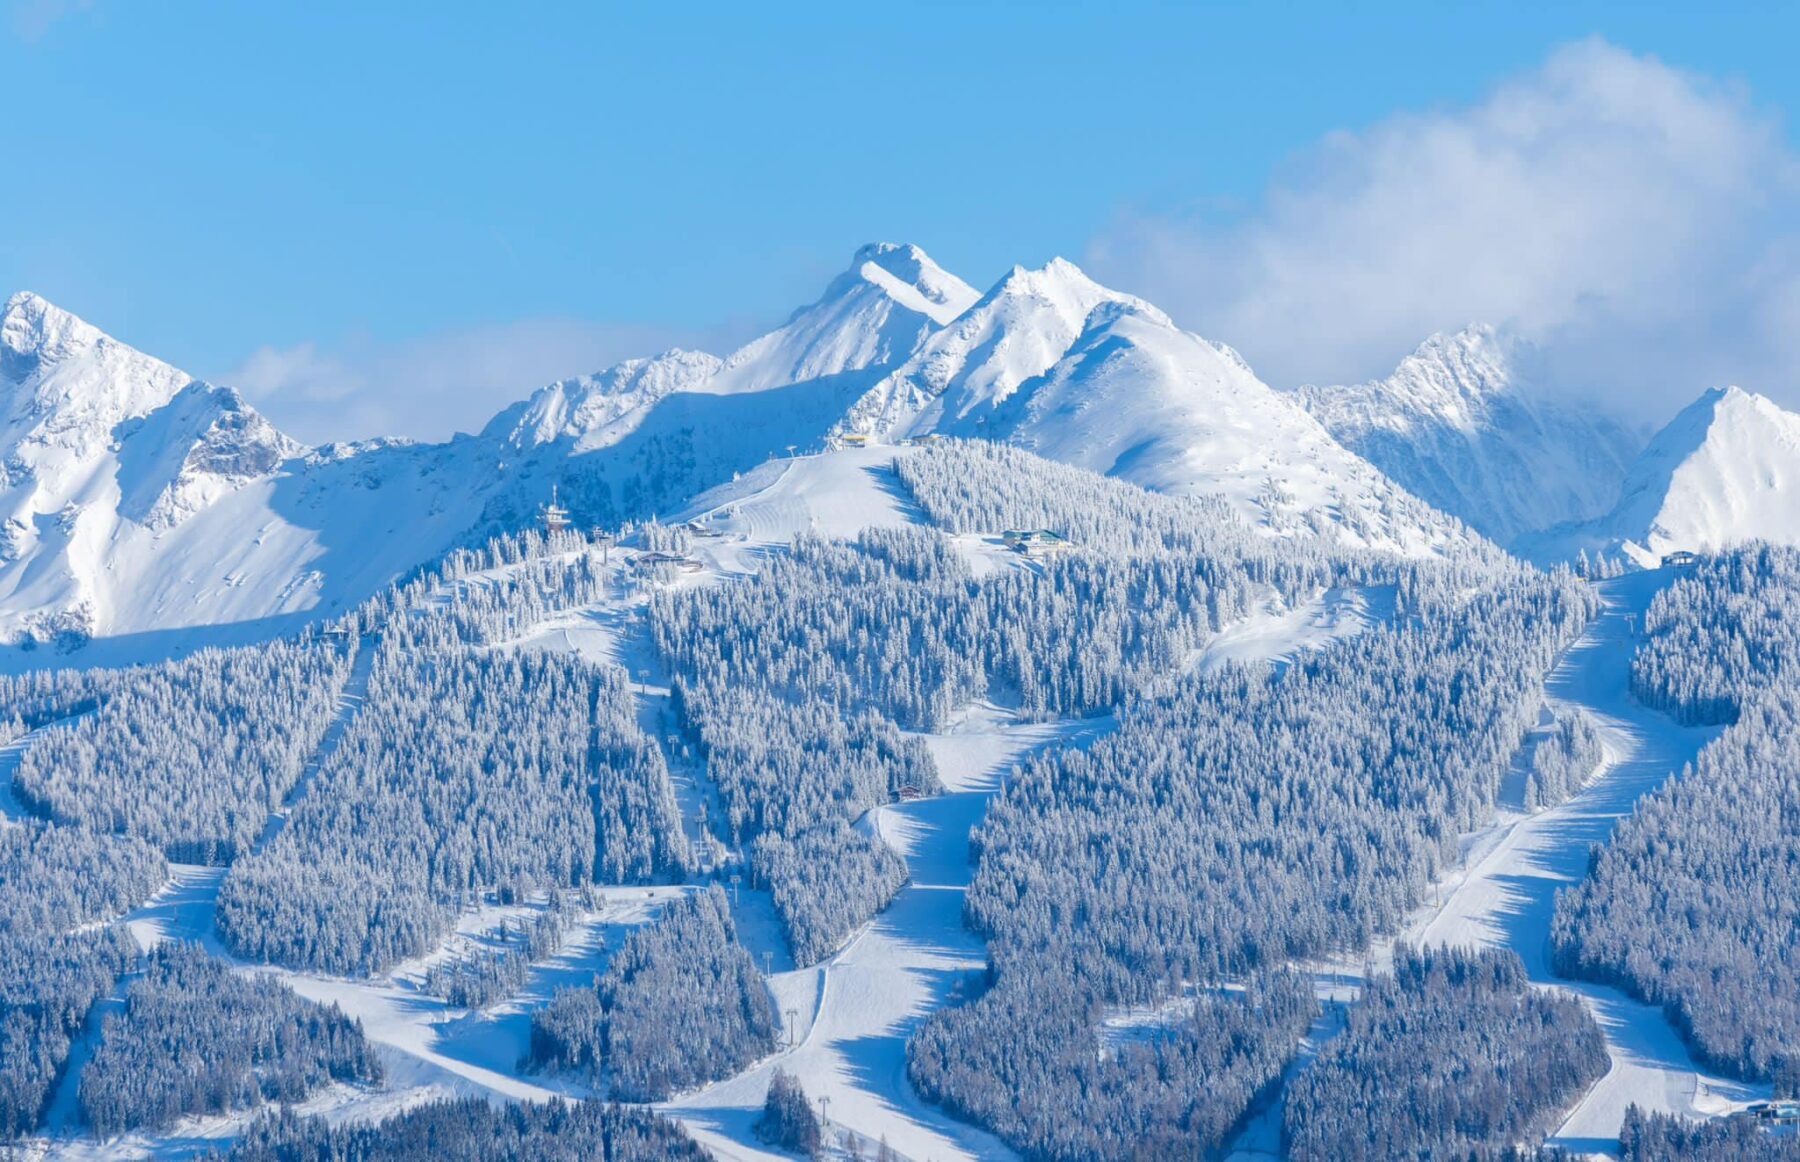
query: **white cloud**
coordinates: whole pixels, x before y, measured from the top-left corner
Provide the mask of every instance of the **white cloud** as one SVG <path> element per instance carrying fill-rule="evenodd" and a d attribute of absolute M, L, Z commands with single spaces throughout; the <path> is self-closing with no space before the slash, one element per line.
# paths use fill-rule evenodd
<path fill-rule="evenodd" d="M 694 345 L 691 338 L 656 328 L 546 319 L 481 326 L 399 343 L 356 340 L 330 350 L 310 341 L 286 348 L 262 347 L 217 380 L 238 388 L 281 429 L 308 443 L 395 435 L 439 441 L 458 431 L 476 432 L 500 410 L 544 384 L 602 369 L 625 358 L 654 354 L 675 345 Z"/>
<path fill-rule="evenodd" d="M 1513 326 L 1542 347 L 1555 382 L 1657 420 L 1710 384 L 1734 380 L 1793 404 L 1800 403 L 1800 234 L 1793 209 L 1800 171 L 1777 123 L 1739 91 L 1593 39 L 1559 48 L 1540 69 L 1501 85 L 1476 107 L 1393 117 L 1365 131 L 1333 134 L 1282 174 L 1248 213 L 1230 221 L 1144 216 L 1123 219 L 1094 243 L 1087 261 L 1103 278 L 1157 301 L 1190 327 L 1239 347 L 1266 379 L 1279 385 L 1353 380 L 1383 374 L 1426 334 L 1480 320 Z"/>

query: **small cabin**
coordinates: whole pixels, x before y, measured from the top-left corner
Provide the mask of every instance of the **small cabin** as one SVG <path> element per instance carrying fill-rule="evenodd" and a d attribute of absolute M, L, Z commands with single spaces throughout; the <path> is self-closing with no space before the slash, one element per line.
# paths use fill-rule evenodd
<path fill-rule="evenodd" d="M 723 535 L 720 531 L 697 519 L 689 521 L 682 527 L 690 536 L 698 538 L 717 538 Z"/>
<path fill-rule="evenodd" d="M 1677 550 L 1664 555 L 1662 559 L 1662 566 L 1668 568 L 1693 566 L 1698 560 L 1698 555 L 1692 551 L 1684 550 Z"/>
<path fill-rule="evenodd" d="M 930 446 L 944 442 L 946 438 L 943 434 L 935 432 L 909 438 L 906 442 L 912 446 Z"/>
<path fill-rule="evenodd" d="M 840 438 L 840 444 L 846 448 L 860 448 L 869 446 L 874 438 L 866 433 L 853 433 L 843 434 Z"/>
<path fill-rule="evenodd" d="M 1003 541 L 1007 548 L 1029 557 L 1042 558 L 1056 555 L 1070 548 L 1070 542 L 1056 531 L 1040 529 L 1036 530 L 1007 530 L 1003 535 Z"/>

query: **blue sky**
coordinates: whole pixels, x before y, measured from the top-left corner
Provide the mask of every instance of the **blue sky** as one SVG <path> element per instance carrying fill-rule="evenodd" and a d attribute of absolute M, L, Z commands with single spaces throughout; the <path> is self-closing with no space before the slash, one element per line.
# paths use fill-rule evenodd
<path fill-rule="evenodd" d="M 1265 285 L 1244 272 L 1239 239 L 1278 228 L 1282 189 L 1330 197 L 1333 133 L 1365 143 L 1416 116 L 1462 117 L 1512 80 L 1536 77 L 1560 46 L 1598 35 L 1626 58 L 1671 70 L 1757 128 L 1756 149 L 1791 149 L 1783 114 L 1800 96 L 1790 51 L 1800 22 L 1774 6 L 1721 11 L 1693 5 L 798 5 L 556 5 L 143 3 L 3 0 L 6 177 L 0 188 L 0 290 L 35 289 L 134 344 L 210 379 L 248 378 L 272 417 L 311 439 L 383 423 L 434 436 L 553 375 L 592 370 L 586 363 L 678 340 L 723 346 L 812 297 L 861 241 L 909 239 L 982 288 L 1010 267 L 1064 254 L 1170 307 L 1182 322 L 1240 347 L 1274 378 L 1356 376 L 1404 352 L 1411 315 L 1361 342 L 1334 336 L 1301 355 L 1284 354 L 1293 319 L 1257 323 L 1242 302 Z M 1185 241 L 1196 264 L 1235 264 L 1238 301 L 1223 303 L 1179 260 Z"/>

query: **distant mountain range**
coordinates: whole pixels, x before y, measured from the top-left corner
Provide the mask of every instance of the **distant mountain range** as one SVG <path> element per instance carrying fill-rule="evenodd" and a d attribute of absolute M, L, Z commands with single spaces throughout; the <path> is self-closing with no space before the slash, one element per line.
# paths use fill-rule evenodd
<path fill-rule="evenodd" d="M 1273 390 L 1231 349 L 1182 330 L 1152 304 L 1102 287 L 1066 260 L 1012 272 L 982 295 L 910 245 L 865 246 L 818 300 L 727 357 L 675 350 L 544 387 L 499 414 L 478 434 L 435 444 L 380 440 L 308 448 L 285 436 L 230 388 L 198 382 L 29 293 L 7 301 L 0 327 L 0 639 L 17 643 L 165 637 L 208 626 L 207 641 L 261 635 L 346 606 L 452 547 L 531 522 L 553 486 L 580 522 L 610 524 L 671 512 L 692 496 L 776 457 L 853 437 L 883 442 L 934 434 L 1003 441 L 1161 491 L 1222 497 L 1262 531 L 1419 556 L 1487 537 L 1543 562 L 1593 552 L 1649 563 L 1671 548 L 1707 549 L 1757 537 L 1800 542 L 1800 417 L 1737 389 L 1709 392 L 1647 444 L 1621 424 L 1560 401 L 1527 371 L 1530 353 L 1485 326 L 1429 339 L 1387 379 L 1355 386 Z"/>

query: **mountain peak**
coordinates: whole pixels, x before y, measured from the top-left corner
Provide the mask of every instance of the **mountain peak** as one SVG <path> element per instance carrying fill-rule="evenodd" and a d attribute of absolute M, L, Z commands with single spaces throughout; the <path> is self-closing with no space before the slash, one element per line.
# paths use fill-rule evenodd
<path fill-rule="evenodd" d="M 47 300 L 34 292 L 21 290 L 10 296 L 0 314 L 0 319 L 10 319 L 15 316 L 24 317 L 40 316 L 60 310 Z"/>
<path fill-rule="evenodd" d="M 1451 350 L 1471 351 L 1494 346 L 1507 347 L 1513 342 L 1509 333 L 1505 333 L 1491 324 L 1477 321 L 1469 323 L 1456 331 L 1442 331 L 1435 333 L 1418 345 L 1414 354 Z"/>
<path fill-rule="evenodd" d="M 0 317 L 0 382 L 8 386 L 0 403 L 0 423 L 37 432 L 36 437 L 69 446 L 105 445 L 114 424 L 164 406 L 192 381 L 192 377 L 120 342 L 71 313 L 28 291 L 10 297 Z"/>
<path fill-rule="evenodd" d="M 927 269 L 942 269 L 916 244 L 881 241 L 864 244 L 854 254 L 849 269 L 858 272 L 864 265 L 872 263 L 901 279 L 912 281 Z"/>
<path fill-rule="evenodd" d="M 1015 265 L 996 287 L 994 293 L 1041 294 L 1064 289 L 1091 296 L 1112 294 L 1088 276 L 1079 266 L 1061 257 L 1055 257 L 1038 269 Z"/>
<path fill-rule="evenodd" d="M 1775 413 L 1783 411 L 1773 401 L 1758 393 L 1747 391 L 1736 385 L 1727 385 L 1720 388 L 1713 388 L 1704 393 L 1702 398 L 1710 404 L 1715 414 L 1734 414 Z"/>
<path fill-rule="evenodd" d="M 1076 264 L 1062 257 L 1055 257 L 1041 267 L 1034 269 L 1016 265 L 983 299 L 985 303 L 1014 299 L 1033 299 L 1049 304 L 1065 323 L 1072 324 L 1074 334 L 1084 329 L 1088 314 L 1104 304 L 1114 304 L 1166 325 L 1173 325 L 1166 314 L 1147 301 L 1109 288 L 1097 282 Z"/>
<path fill-rule="evenodd" d="M 850 268 L 828 288 L 825 299 L 833 299 L 854 291 L 860 283 L 872 285 L 903 306 L 928 317 L 941 326 L 958 316 L 980 297 L 975 290 L 940 266 L 918 246 L 908 243 L 874 242 L 862 246 L 855 252 Z"/>
<path fill-rule="evenodd" d="M 727 357 L 721 370 L 697 390 L 712 394 L 741 394 L 900 364 L 912 355 L 925 338 L 959 315 L 978 297 L 971 287 L 937 265 L 920 248 L 908 244 L 872 243 L 856 250 L 850 268 L 833 279 L 819 299 L 795 311 L 781 327 L 750 342 Z"/>
<path fill-rule="evenodd" d="M 1536 385 L 1543 382 L 1535 350 L 1508 328 L 1473 322 L 1457 331 L 1435 333 L 1405 357 L 1389 377 L 1356 385 L 1300 388 L 1297 395 L 1338 441 L 1371 462 L 1409 491 L 1503 544 L 1558 524 L 1587 520 L 1607 511 L 1617 500 L 1619 487 L 1638 442 L 1627 430 L 1603 416 L 1570 407 Z"/>
<path fill-rule="evenodd" d="M 1783 410 L 1765 397 L 1732 384 L 1705 390 L 1664 428 L 1655 442 L 1666 446 L 1677 442 L 1695 448 L 1705 441 L 1716 425 L 1749 421 L 1760 414 L 1771 415 L 1783 414 Z"/>
<path fill-rule="evenodd" d="M 0 310 L 0 319 L 29 311 L 42 311 L 48 308 L 53 310 L 53 305 L 34 292 L 21 290 L 9 297 L 4 308 Z"/>
<path fill-rule="evenodd" d="M 10 296 L 0 314 L 0 377 L 19 383 L 46 364 L 51 364 L 106 341 L 106 336 L 96 328 L 33 292 L 23 291 Z"/>
<path fill-rule="evenodd" d="M 1516 391 L 1528 384 L 1530 377 L 1523 366 L 1529 361 L 1530 347 L 1512 333 L 1485 323 L 1472 323 L 1457 331 L 1434 333 L 1402 360 L 1387 383 L 1392 389 L 1414 393 L 1422 403 L 1431 402 L 1454 413 L 1465 412 L 1473 405 L 1478 412 L 1482 401 L 1499 394 Z"/>

